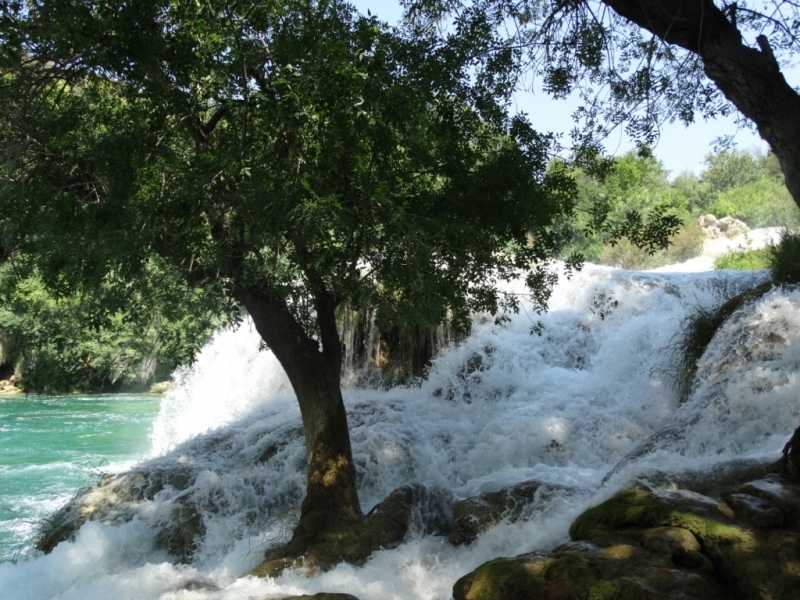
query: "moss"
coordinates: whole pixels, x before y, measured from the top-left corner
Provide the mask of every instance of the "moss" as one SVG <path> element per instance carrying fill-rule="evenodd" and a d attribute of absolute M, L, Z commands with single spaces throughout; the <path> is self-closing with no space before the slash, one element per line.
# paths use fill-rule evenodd
<path fill-rule="evenodd" d="M 532 600 L 538 597 L 543 587 L 544 561 L 526 564 L 517 559 L 505 558 L 498 558 L 483 564 L 479 568 L 458 580 L 453 589 L 454 600 Z"/>
<path fill-rule="evenodd" d="M 604 600 L 618 597 L 619 585 L 615 582 L 603 581 L 596 582 L 589 588 L 587 598 L 589 600 Z"/>
<path fill-rule="evenodd" d="M 570 536 L 576 540 L 586 540 L 615 531 L 621 531 L 633 529 L 648 529 L 656 527 L 668 527 L 684 529 L 692 533 L 699 539 L 712 538 L 718 540 L 726 540 L 732 543 L 748 543 L 751 538 L 749 532 L 726 522 L 733 514 L 727 506 L 716 503 L 712 500 L 698 495 L 684 496 L 653 493 L 645 490 L 636 489 L 622 492 L 603 503 L 586 511 L 575 520 L 570 528 Z"/>

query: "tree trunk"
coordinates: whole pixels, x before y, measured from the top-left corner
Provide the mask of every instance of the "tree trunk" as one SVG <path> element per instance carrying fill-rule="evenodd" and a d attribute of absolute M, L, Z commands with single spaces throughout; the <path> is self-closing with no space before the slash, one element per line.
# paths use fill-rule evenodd
<path fill-rule="evenodd" d="M 342 352 L 334 315 L 335 304 L 322 289 L 317 294 L 317 316 L 322 344 L 309 337 L 281 299 L 270 296 L 265 290 L 255 287 L 234 291 L 234 297 L 248 310 L 258 332 L 284 368 L 297 396 L 301 412 L 306 446 L 307 487 L 299 521 L 291 541 L 285 549 L 285 555 L 298 554 L 325 533 L 358 521 L 363 517 L 356 489 L 356 476 L 340 382 Z"/>
<path fill-rule="evenodd" d="M 758 36 L 760 50 L 746 46 L 738 29 L 711 0 L 602 0 L 614 11 L 670 44 L 675 44 L 700 56 L 706 74 L 742 114 L 754 122 L 762 138 L 770 144 L 782 167 L 787 187 L 796 203 L 800 208 L 800 97 L 785 80 L 765 36 Z"/>

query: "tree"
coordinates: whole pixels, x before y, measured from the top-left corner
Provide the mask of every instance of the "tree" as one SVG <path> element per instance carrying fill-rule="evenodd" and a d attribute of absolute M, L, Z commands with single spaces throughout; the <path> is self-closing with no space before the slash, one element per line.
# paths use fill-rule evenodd
<path fill-rule="evenodd" d="M 80 287 L 70 294 L 60 295 L 47 287 L 41 280 L 30 257 L 15 252 L 0 268 L 0 338 L 2 345 L 0 368 L 5 370 L 4 379 L 14 372 L 16 376 L 15 384 L 27 393 L 57 393 L 145 389 L 145 384 L 163 380 L 177 367 L 191 362 L 195 353 L 209 340 L 213 331 L 229 320 L 230 310 L 224 298 L 189 287 L 181 276 L 154 258 L 146 266 L 140 281 L 122 283 L 111 278 L 97 288 Z"/>
<path fill-rule="evenodd" d="M 503 104 L 513 86 L 511 54 L 494 53 L 488 62 L 474 52 L 492 41 L 489 29 L 466 23 L 443 40 L 431 34 L 406 38 L 336 0 L 231 1 L 223 4 L 144 0 L 128 3 L 45 0 L 30 3 L 4 2 L 0 34 L 0 142 L 0 245 L 6 254 L 21 253 L 33 260 L 48 288 L 65 294 L 79 287 L 120 286 L 141 280 L 154 257 L 197 289 L 233 300 L 249 314 L 260 336 L 285 369 L 299 402 L 306 444 L 307 491 L 288 554 L 296 553 L 323 534 L 362 519 L 340 382 L 342 350 L 336 319 L 336 307 L 368 301 L 377 306 L 381 322 L 427 325 L 449 319 L 458 327 L 467 327 L 470 311 L 515 310 L 517 298 L 499 293 L 497 283 L 525 273 L 535 301 L 543 308 L 553 282 L 548 263 L 559 247 L 554 221 L 571 214 L 575 186 L 561 167 L 547 168 L 550 139 L 533 131 L 526 119 L 507 117 Z"/>
<path fill-rule="evenodd" d="M 757 0 L 730 3 L 711 0 L 599 0 L 476 0 L 469 2 L 434 0 L 406 0 L 411 19 L 424 24 L 455 11 L 458 20 L 490 21 L 501 31 L 509 32 L 509 22 L 517 23 L 509 38 L 519 50 L 517 57 L 522 70 L 541 78 L 544 89 L 558 99 L 577 91 L 585 102 L 575 116 L 582 126 L 575 131 L 576 157 L 595 156 L 602 149 L 599 141 L 609 130 L 622 125 L 635 139 L 651 144 L 657 139 L 659 127 L 664 121 L 678 119 L 689 125 L 698 113 L 708 118 L 737 111 L 754 126 L 776 155 L 792 198 L 800 207 L 800 96 L 786 81 L 781 69 L 800 48 L 800 7 L 795 1 Z"/>

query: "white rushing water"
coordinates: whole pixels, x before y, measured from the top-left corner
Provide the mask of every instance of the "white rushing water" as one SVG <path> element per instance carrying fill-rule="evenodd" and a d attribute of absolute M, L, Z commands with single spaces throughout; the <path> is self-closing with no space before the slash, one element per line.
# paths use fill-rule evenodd
<path fill-rule="evenodd" d="M 237 331 L 218 334 L 191 370 L 179 374 L 179 388 L 164 399 L 153 433 L 154 464 L 191 468 L 198 478 L 189 490 L 163 489 L 153 502 L 143 503 L 135 520 L 117 527 L 85 524 L 74 542 L 60 544 L 51 554 L 0 566 L 0 589 L 5 599 L 261 599 L 321 591 L 346 592 L 365 600 L 449 599 L 454 581 L 487 560 L 553 546 L 566 539 L 570 522 L 582 511 L 637 478 L 667 479 L 696 470 L 710 470 L 735 458 L 775 458 L 800 418 L 800 291 L 774 291 L 736 315 L 718 332 L 700 365 L 695 393 L 681 406 L 669 382 L 670 348 L 687 316 L 767 277 L 764 273 L 687 272 L 697 266 L 641 273 L 589 266 L 580 274 L 557 285 L 542 337 L 529 334 L 535 316 L 523 310 L 502 326 L 477 316 L 472 336 L 436 359 L 427 379 L 417 386 L 387 390 L 345 389 L 345 398 L 365 511 L 403 483 L 424 482 L 438 498 L 466 497 L 530 479 L 574 485 L 584 491 L 541 498 L 531 521 L 498 526 L 467 547 L 452 547 L 445 538 L 412 535 L 399 548 L 378 552 L 361 568 L 344 565 L 309 579 L 291 570 L 278 579 L 239 578 L 260 562 L 265 547 L 286 535 L 303 489 L 303 451 L 298 410 L 286 378 L 269 352 L 258 352 L 258 336 L 245 324 Z M 153 524 L 189 491 L 203 516 L 206 532 L 192 566 L 173 564 L 164 552 L 156 549 Z M 659 430 L 642 455 L 628 459 L 607 484 L 600 486 L 605 474 Z"/>

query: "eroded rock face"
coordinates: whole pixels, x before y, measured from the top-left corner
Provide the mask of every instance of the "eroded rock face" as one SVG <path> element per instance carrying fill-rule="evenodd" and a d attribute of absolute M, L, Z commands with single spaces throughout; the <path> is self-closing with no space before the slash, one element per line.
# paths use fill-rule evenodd
<path fill-rule="evenodd" d="M 713 239 L 722 237 L 733 238 L 739 235 L 746 234 L 749 230 L 747 224 L 742 221 L 729 216 L 718 219 L 712 214 L 706 214 L 698 218 L 698 223 L 703 230 L 706 236 Z"/>
<path fill-rule="evenodd" d="M 458 581 L 454 587 L 454 600 L 546 599 L 550 600 L 578 598 L 609 599 L 682 599 L 713 600 L 718 598 L 797 599 L 800 586 L 800 487 L 773 474 L 744 484 L 722 494 L 721 500 L 684 490 L 670 491 L 628 490 L 583 513 L 570 528 L 571 541 L 545 553 L 536 553 L 490 561 Z"/>

